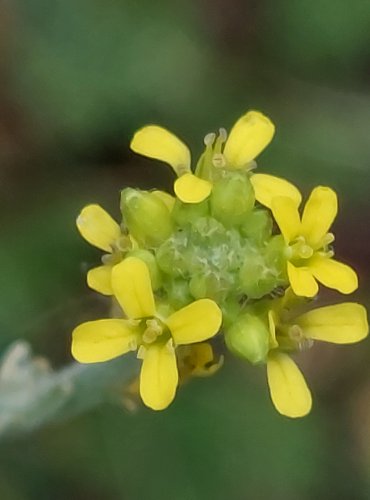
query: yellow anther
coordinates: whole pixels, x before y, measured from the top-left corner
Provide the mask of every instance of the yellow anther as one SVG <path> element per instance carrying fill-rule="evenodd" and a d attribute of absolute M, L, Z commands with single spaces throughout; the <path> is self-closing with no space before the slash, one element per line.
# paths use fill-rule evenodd
<path fill-rule="evenodd" d="M 145 357 L 147 350 L 145 346 L 141 345 L 138 350 L 137 353 L 137 359 L 139 359 L 143 360 Z"/>
<path fill-rule="evenodd" d="M 295 324 L 290 327 L 288 331 L 288 334 L 291 339 L 297 342 L 302 342 L 304 339 L 303 331 L 302 330 L 299 326 Z"/>
<path fill-rule="evenodd" d="M 136 351 L 138 346 L 137 345 L 137 340 L 135 339 L 133 339 L 129 342 L 128 346 L 129 344 L 129 349 L 132 351 Z"/>
<path fill-rule="evenodd" d="M 219 131 L 219 140 L 221 143 L 225 143 L 227 139 L 227 132 L 225 128 L 220 128 Z"/>
<path fill-rule="evenodd" d="M 172 354 L 174 353 L 175 349 L 174 343 L 172 338 L 170 338 L 166 344 L 166 347 L 169 353 L 170 352 Z"/>
<path fill-rule="evenodd" d="M 322 247 L 329 245 L 334 242 L 335 238 L 334 234 L 332 233 L 327 233 L 324 237 L 322 241 Z"/>
<path fill-rule="evenodd" d="M 216 136 L 216 134 L 214 133 L 208 133 L 204 138 L 204 143 L 206 147 L 212 146 L 215 140 Z"/>
<path fill-rule="evenodd" d="M 153 318 L 146 321 L 147 328 L 146 329 L 143 334 L 142 338 L 145 343 L 153 343 L 157 338 L 159 336 L 163 333 L 163 328 L 162 326 L 157 319 Z"/>

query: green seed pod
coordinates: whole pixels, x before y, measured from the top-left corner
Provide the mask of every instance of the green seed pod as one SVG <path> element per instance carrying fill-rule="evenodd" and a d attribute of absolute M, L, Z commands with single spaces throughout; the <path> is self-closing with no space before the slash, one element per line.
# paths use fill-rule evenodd
<path fill-rule="evenodd" d="M 271 235 L 273 223 L 270 214 L 265 210 L 260 209 L 256 209 L 249 213 L 245 218 L 242 224 L 240 229 L 242 234 L 250 240 L 259 244 L 263 244 Z"/>
<path fill-rule="evenodd" d="M 124 221 L 130 232 L 139 244 L 148 247 L 157 247 L 171 235 L 173 229 L 173 225 L 169 210 L 163 201 L 153 193 L 129 188 L 125 188 L 121 194 L 121 209 Z"/>
<path fill-rule="evenodd" d="M 269 348 L 269 331 L 267 325 L 258 317 L 249 313 L 245 313 L 237 319 L 231 327 L 226 330 L 225 335 L 226 344 L 229 350 L 236 355 L 251 362 L 253 364 L 263 363 L 266 359 Z"/>
<path fill-rule="evenodd" d="M 129 256 L 136 257 L 144 261 L 147 266 L 149 270 L 153 290 L 159 289 L 162 283 L 162 279 L 160 270 L 157 264 L 156 258 L 150 251 L 143 249 L 136 249 L 131 251 L 126 255 Z"/>
<path fill-rule="evenodd" d="M 228 228 L 236 225 L 242 224 L 246 216 L 253 208 L 255 200 L 254 191 L 249 179 L 244 173 L 238 172 L 228 172 L 226 176 L 218 180 L 214 183 L 210 201 L 212 215 Z"/>
<path fill-rule="evenodd" d="M 194 204 L 184 203 L 177 199 L 172 212 L 172 216 L 175 221 L 179 226 L 183 226 L 187 225 L 197 221 L 201 217 L 207 216 L 209 211 L 208 200 L 202 201 L 204 202 Z"/>

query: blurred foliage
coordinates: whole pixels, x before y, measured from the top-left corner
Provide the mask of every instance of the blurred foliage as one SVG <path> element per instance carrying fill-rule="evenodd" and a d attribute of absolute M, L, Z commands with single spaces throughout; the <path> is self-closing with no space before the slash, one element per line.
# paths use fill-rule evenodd
<path fill-rule="evenodd" d="M 98 260 L 98 253 L 79 240 L 73 221 L 80 207 L 93 200 L 110 210 L 118 200 L 118 190 L 125 186 L 170 187 L 172 172 L 129 153 L 128 143 L 135 128 L 154 121 L 176 131 L 198 154 L 204 134 L 221 126 L 229 127 L 247 108 L 261 109 L 277 123 L 277 137 L 259 161 L 259 170 L 289 177 L 307 193 L 313 185 L 329 183 L 338 190 L 342 202 L 336 230 L 338 254 L 360 270 L 362 301 L 369 302 L 370 247 L 368 225 L 370 168 L 369 132 L 370 120 L 369 68 L 370 4 L 362 0 L 325 0 L 320 2 L 217 0 L 158 2 L 126 0 L 21 0 L 0 3 L 0 108 L 0 177 L 2 244 L 0 250 L 2 269 L 0 305 L 1 349 L 18 337 L 28 338 L 36 350 L 61 366 L 70 361 L 69 336 L 74 325 L 105 310 L 107 304 L 86 290 L 83 271 Z M 58 426 L 53 424 L 28 436 L 4 443 L 0 455 L 0 497 L 5 500 L 62 499 L 222 499 L 369 498 L 370 487 L 369 342 L 354 347 L 345 364 L 346 352 L 335 346 L 322 351 L 308 366 L 318 397 L 314 414 L 299 423 L 276 416 L 269 404 L 263 373 L 231 360 L 215 378 L 195 382 L 183 389 L 171 409 L 159 414 L 140 409 L 134 416 L 107 406 Z"/>

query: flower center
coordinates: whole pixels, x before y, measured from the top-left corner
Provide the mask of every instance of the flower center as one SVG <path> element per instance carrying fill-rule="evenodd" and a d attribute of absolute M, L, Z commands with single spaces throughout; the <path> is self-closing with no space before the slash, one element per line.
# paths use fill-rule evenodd
<path fill-rule="evenodd" d="M 146 327 L 142 335 L 142 341 L 147 344 L 150 344 L 156 341 L 158 337 L 162 335 L 164 330 L 164 326 L 160 320 L 156 318 L 153 318 L 145 320 L 145 327 Z"/>
<path fill-rule="evenodd" d="M 308 259 L 312 257 L 314 253 L 314 249 L 308 244 L 303 236 L 299 236 L 296 240 L 289 248 L 290 254 L 290 259 L 293 260 Z"/>

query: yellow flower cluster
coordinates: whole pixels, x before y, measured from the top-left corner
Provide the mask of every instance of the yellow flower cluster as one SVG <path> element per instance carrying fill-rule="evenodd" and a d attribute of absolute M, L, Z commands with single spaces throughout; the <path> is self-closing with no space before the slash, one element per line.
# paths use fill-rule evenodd
<path fill-rule="evenodd" d="M 272 401 L 280 413 L 293 418 L 306 415 L 311 410 L 311 395 L 301 372 L 291 357 L 295 352 L 310 347 L 315 340 L 342 344 L 360 341 L 369 334 L 365 307 L 353 302 L 310 309 L 310 300 L 318 294 L 318 283 L 348 295 L 358 288 L 357 275 L 349 266 L 335 260 L 332 245 L 335 236 L 329 231 L 337 213 L 337 196 L 331 188 L 319 186 L 312 191 L 300 216 L 299 209 L 302 199 L 299 190 L 286 180 L 265 174 L 254 173 L 256 165 L 255 159 L 272 140 L 276 128 L 269 119 L 258 111 L 249 111 L 236 122 L 228 137 L 224 129 L 204 137 L 205 149 L 192 172 L 190 151 L 184 143 L 169 131 L 156 125 L 149 125 L 136 132 L 131 143 L 132 151 L 169 164 L 177 176 L 174 185 L 175 197 L 162 191 L 143 191 L 126 188 L 121 195 L 122 225 L 117 224 L 99 205 L 87 205 L 77 218 L 77 228 L 87 241 L 105 252 L 101 265 L 88 271 L 87 282 L 91 288 L 116 300 L 122 310 L 120 317 L 87 322 L 77 326 L 73 333 L 72 354 L 81 363 L 104 362 L 132 351 L 137 351 L 137 357 L 142 361 L 139 388 L 142 401 L 152 409 L 163 410 L 173 401 L 178 384 L 192 376 L 204 376 L 215 372 L 222 364 L 223 354 L 216 355 L 213 338 L 217 335 L 225 340 L 218 345 L 254 364 L 266 364 L 268 384 Z"/>

